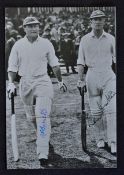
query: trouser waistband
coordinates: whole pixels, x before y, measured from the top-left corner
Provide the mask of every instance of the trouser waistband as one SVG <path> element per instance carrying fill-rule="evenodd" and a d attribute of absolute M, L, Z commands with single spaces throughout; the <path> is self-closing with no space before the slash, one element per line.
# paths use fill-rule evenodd
<path fill-rule="evenodd" d="M 104 72 L 112 70 L 112 68 L 111 67 L 105 68 L 103 69 L 99 67 L 100 68 L 96 67 L 88 67 L 88 71 L 89 70 L 97 72 Z"/>
<path fill-rule="evenodd" d="M 40 78 L 48 74 L 46 74 L 45 72 L 45 74 L 36 76 L 20 76 L 22 80 L 23 79 L 33 79 Z"/>

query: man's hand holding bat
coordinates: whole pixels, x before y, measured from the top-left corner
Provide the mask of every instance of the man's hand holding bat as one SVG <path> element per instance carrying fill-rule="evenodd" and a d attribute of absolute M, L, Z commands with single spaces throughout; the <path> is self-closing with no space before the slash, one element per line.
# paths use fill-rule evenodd
<path fill-rule="evenodd" d="M 14 83 L 9 82 L 8 85 L 7 90 L 9 100 L 10 99 L 12 98 L 12 94 L 14 96 L 18 95 L 16 93 L 16 87 Z"/>
<path fill-rule="evenodd" d="M 11 99 L 11 132 L 12 146 L 13 153 L 14 159 L 14 161 L 18 161 L 19 159 L 18 146 L 17 141 L 16 126 L 16 119 L 14 107 L 14 96 L 18 95 L 16 93 L 16 85 L 15 87 L 14 83 L 9 82 L 8 85 L 7 90 L 8 94 L 8 98 Z"/>

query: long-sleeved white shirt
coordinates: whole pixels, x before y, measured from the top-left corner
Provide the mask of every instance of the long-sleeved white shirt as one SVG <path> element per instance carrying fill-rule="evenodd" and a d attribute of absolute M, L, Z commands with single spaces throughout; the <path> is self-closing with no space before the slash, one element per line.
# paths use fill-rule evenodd
<path fill-rule="evenodd" d="M 112 64 L 112 59 L 115 63 L 116 62 L 115 57 L 115 40 L 114 36 L 103 31 L 103 33 L 100 38 L 96 38 L 92 30 L 91 32 L 82 37 L 79 48 L 79 52 L 78 57 L 77 64 L 86 65 L 89 67 L 99 69 L 105 69 L 103 70 L 110 68 Z"/>

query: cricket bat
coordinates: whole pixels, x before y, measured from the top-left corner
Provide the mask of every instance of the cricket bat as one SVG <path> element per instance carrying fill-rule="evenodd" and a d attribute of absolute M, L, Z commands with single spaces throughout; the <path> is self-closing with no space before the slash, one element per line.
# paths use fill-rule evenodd
<path fill-rule="evenodd" d="M 85 106 L 84 99 L 84 95 L 86 91 L 86 86 L 82 87 L 84 88 L 78 88 L 80 92 L 81 98 L 81 107 L 82 111 L 81 120 L 81 138 L 82 144 L 82 148 L 85 152 L 87 150 L 86 141 L 86 117 Z"/>
<path fill-rule="evenodd" d="M 19 160 L 18 145 L 17 140 L 16 125 L 16 117 L 14 107 L 14 96 L 12 93 L 11 102 L 11 135 L 12 147 L 14 159 L 14 161 L 18 161 Z"/>

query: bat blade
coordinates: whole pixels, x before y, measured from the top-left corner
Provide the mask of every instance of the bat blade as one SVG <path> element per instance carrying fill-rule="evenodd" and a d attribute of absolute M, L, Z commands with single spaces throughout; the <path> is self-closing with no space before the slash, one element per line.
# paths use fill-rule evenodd
<path fill-rule="evenodd" d="M 82 143 L 82 147 L 85 152 L 87 150 L 86 141 L 86 115 L 84 111 L 82 112 L 81 121 L 81 133 Z"/>
<path fill-rule="evenodd" d="M 12 114 L 11 119 L 11 132 L 12 146 L 13 153 L 14 159 L 14 161 L 18 161 L 19 159 L 18 147 L 17 140 L 16 126 L 16 118 L 15 114 Z"/>
<path fill-rule="evenodd" d="M 86 91 L 86 87 L 85 86 L 82 90 L 81 94 L 80 92 L 82 99 L 81 98 L 82 104 L 82 109 L 81 124 L 81 135 L 82 147 L 85 152 L 86 152 L 87 148 L 86 143 L 86 115 L 85 108 L 84 95 Z"/>

